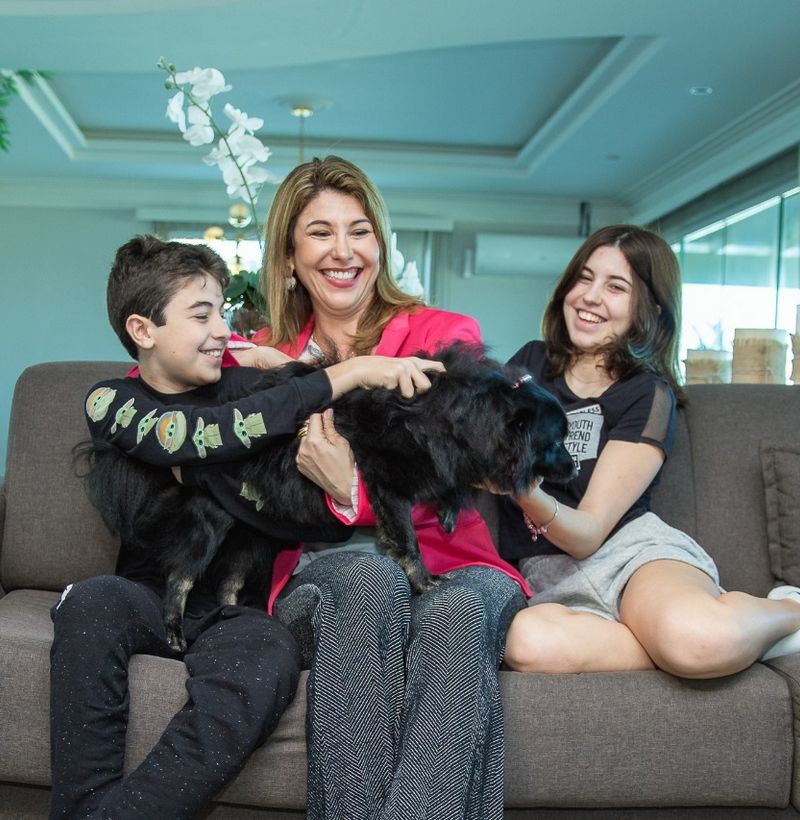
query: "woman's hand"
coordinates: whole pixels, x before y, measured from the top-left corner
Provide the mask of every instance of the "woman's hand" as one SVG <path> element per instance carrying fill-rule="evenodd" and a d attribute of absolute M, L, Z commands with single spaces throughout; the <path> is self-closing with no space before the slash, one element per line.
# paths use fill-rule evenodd
<path fill-rule="evenodd" d="M 230 350 L 231 352 L 241 366 L 254 367 L 267 370 L 284 364 L 293 360 L 290 357 L 273 347 L 263 346 L 257 346 L 252 348 Z"/>
<path fill-rule="evenodd" d="M 426 372 L 442 372 L 446 369 L 441 362 L 413 357 L 398 358 L 379 356 L 358 356 L 328 367 L 326 371 L 331 382 L 334 398 L 357 387 L 370 389 L 375 388 L 398 389 L 405 398 L 411 398 L 417 393 L 423 393 L 432 386 Z"/>
<path fill-rule="evenodd" d="M 301 440 L 296 460 L 298 471 L 320 487 L 339 503 L 348 506 L 352 504 L 351 494 L 355 463 L 349 443 L 335 429 L 332 409 L 328 409 L 322 414 L 311 414 L 308 423 L 308 432 Z"/>

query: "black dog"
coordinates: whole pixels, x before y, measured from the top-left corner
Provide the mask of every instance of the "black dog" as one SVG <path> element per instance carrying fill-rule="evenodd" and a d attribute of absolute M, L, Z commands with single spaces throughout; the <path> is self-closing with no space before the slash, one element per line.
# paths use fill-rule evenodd
<path fill-rule="evenodd" d="M 349 441 L 376 518 L 377 539 L 382 549 L 402 566 L 414 591 L 421 592 L 436 583 L 422 562 L 411 517 L 412 505 L 423 502 L 437 505 L 441 526 L 450 533 L 461 509 L 471 502 L 480 486 L 489 485 L 503 492 L 522 493 L 538 476 L 558 482 L 574 475 L 574 464 L 563 443 L 567 430 L 566 418 L 557 401 L 520 370 L 509 368 L 485 357 L 481 348 L 456 344 L 431 357 L 444 362 L 446 372 L 430 374 L 432 388 L 408 400 L 392 389 L 354 390 L 333 402 L 335 429 Z M 164 615 L 171 644 L 179 650 L 185 647 L 181 626 L 183 606 L 193 584 L 217 555 L 213 569 L 220 579 L 218 596 L 221 603 L 234 603 L 247 578 L 266 589 L 271 563 L 263 534 L 237 523 L 204 493 L 178 485 L 170 475 L 129 459 L 110 446 L 95 454 L 88 478 L 88 493 L 109 527 L 129 543 L 152 549 L 167 575 Z M 273 522 L 277 532 L 295 528 L 297 540 L 317 540 L 301 534 L 332 519 L 321 490 L 298 472 L 295 461 L 300 441 L 293 437 L 278 440 L 254 456 L 242 473 L 250 496 L 257 500 L 269 531 Z M 297 361 L 264 373 L 256 389 L 271 386 L 313 369 Z M 272 548 L 287 544 L 278 539 Z"/>

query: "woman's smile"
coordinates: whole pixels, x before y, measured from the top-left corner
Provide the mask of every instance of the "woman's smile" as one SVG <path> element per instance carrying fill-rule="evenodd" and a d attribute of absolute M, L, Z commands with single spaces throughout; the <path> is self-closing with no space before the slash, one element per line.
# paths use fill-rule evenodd
<path fill-rule="evenodd" d="M 309 294 L 317 320 L 328 318 L 348 322 L 357 321 L 372 299 L 380 265 L 380 246 L 374 229 L 357 197 L 326 188 L 310 201 L 298 216 L 293 232 L 293 251 L 287 258 L 297 278 Z"/>

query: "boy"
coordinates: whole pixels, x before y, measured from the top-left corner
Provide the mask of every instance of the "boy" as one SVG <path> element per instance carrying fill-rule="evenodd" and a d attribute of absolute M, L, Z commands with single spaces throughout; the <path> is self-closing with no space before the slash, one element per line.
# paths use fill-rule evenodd
<path fill-rule="evenodd" d="M 187 700 L 141 765 L 126 778 L 122 778 L 128 711 L 128 662 L 135 652 L 175 658 L 167 642 L 161 611 L 164 577 L 143 553 L 122 542 L 115 575 L 92 578 L 68 586 L 52 613 L 55 635 L 51 655 L 51 704 L 52 818 L 192 818 L 242 766 L 253 749 L 264 742 L 294 695 L 300 668 L 299 652 L 288 630 L 264 611 L 260 598 L 241 600 L 237 606 L 217 606 L 212 588 L 201 579 L 188 598 L 183 626 L 189 647 L 182 657 L 190 675 Z M 395 386 L 410 373 L 417 388 L 427 380 L 418 364 L 372 357 L 350 360 L 233 402 L 220 403 L 218 395 L 245 395 L 259 373 L 249 368 L 222 367 L 222 357 L 230 334 L 221 314 L 228 273 L 223 261 L 206 247 L 162 242 L 153 237 L 136 237 L 118 250 L 107 286 L 109 320 L 122 343 L 138 362 L 139 375 L 96 384 L 87 397 L 86 412 L 93 439 L 111 442 L 133 457 L 164 468 L 201 463 L 229 463 L 242 459 L 276 435 L 292 434 L 309 414 L 321 410 L 332 398 L 356 386 Z"/>

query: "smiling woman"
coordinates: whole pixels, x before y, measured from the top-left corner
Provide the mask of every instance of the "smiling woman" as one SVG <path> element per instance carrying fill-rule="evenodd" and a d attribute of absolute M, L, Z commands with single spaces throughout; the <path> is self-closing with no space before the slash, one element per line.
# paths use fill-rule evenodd
<path fill-rule="evenodd" d="M 348 817 L 384 817 L 500 820 L 503 800 L 503 716 L 497 676 L 507 624 L 524 602 L 522 577 L 498 556 L 485 524 L 474 509 L 461 513 L 451 533 L 443 530 L 433 506 L 416 505 L 411 521 L 427 571 L 439 575 L 437 586 L 413 593 L 404 572 L 381 548 L 391 547 L 396 533 L 374 531 L 375 511 L 384 500 L 367 494 L 346 440 L 336 432 L 335 417 L 312 415 L 296 456 L 299 471 L 328 492 L 328 508 L 343 523 L 353 525 L 354 535 L 341 545 L 310 545 L 276 559 L 272 590 L 276 613 L 294 631 L 310 669 L 308 688 L 308 819 L 333 820 Z M 337 157 L 326 157 L 296 167 L 278 189 L 267 222 L 267 254 L 262 274 L 273 326 L 253 339 L 274 345 L 294 358 L 358 358 L 369 352 L 398 358 L 436 349 L 455 341 L 479 344 L 478 324 L 469 317 L 429 308 L 399 289 L 391 274 L 391 247 L 386 208 L 378 190 L 359 168 Z M 395 467 L 400 480 L 417 481 L 401 458 Z"/>
<path fill-rule="evenodd" d="M 371 223 L 357 199 L 349 195 L 333 190 L 323 190 L 299 214 L 293 230 L 293 251 L 287 256 L 293 274 L 308 293 L 314 308 L 316 323 L 321 335 L 330 335 L 323 329 L 337 327 L 337 336 L 343 332 L 353 338 L 356 334 L 359 319 L 372 298 L 381 260 L 381 250 Z"/>
<path fill-rule="evenodd" d="M 377 345 L 384 327 L 395 314 L 422 306 L 420 300 L 403 292 L 394 280 L 391 269 L 391 234 L 386 207 L 378 191 L 360 169 L 345 160 L 332 156 L 298 166 L 281 185 L 270 210 L 267 227 L 267 250 L 262 271 L 262 285 L 269 307 L 271 325 L 269 331 L 258 334 L 253 339 L 279 346 L 296 340 L 313 314 L 319 331 L 334 344 L 329 353 L 368 354 Z"/>

